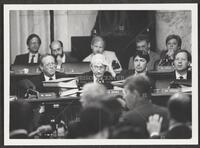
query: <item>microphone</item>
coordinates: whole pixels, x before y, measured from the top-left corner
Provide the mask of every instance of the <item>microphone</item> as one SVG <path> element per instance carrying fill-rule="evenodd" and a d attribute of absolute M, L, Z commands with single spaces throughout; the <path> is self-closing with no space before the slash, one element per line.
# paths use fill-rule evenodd
<path fill-rule="evenodd" d="M 39 92 L 33 89 L 29 88 L 28 88 L 24 96 L 26 96 L 24 97 L 29 99 L 33 98 L 37 98 L 37 100 L 39 96 Z"/>

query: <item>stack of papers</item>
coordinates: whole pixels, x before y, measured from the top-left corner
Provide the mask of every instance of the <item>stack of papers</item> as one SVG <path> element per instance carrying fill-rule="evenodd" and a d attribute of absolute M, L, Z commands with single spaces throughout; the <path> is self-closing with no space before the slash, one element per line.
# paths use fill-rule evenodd
<path fill-rule="evenodd" d="M 118 81 L 113 81 L 110 83 L 114 86 L 119 86 L 123 87 L 123 85 L 125 81 L 126 80 L 120 80 Z"/>
<path fill-rule="evenodd" d="M 45 81 L 43 81 L 43 86 L 46 87 L 52 87 L 67 88 L 78 88 L 77 83 L 77 78 L 60 78 L 60 79 Z"/>
<path fill-rule="evenodd" d="M 73 96 L 71 95 L 75 96 L 78 95 L 76 94 L 80 92 L 79 91 L 78 89 L 66 89 L 68 90 L 63 90 L 59 92 L 60 97 L 67 96 Z"/>

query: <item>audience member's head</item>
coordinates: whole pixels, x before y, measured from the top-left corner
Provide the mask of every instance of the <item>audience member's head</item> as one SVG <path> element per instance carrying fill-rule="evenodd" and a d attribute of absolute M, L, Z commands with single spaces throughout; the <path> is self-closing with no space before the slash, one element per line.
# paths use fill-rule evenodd
<path fill-rule="evenodd" d="M 148 35 L 142 34 L 141 34 L 137 36 L 136 39 L 136 49 L 139 50 L 144 50 L 148 52 L 150 52 L 150 45 L 151 47 L 150 42 Z"/>
<path fill-rule="evenodd" d="M 24 129 L 28 132 L 31 122 L 33 115 L 32 109 L 31 105 L 27 102 L 23 100 L 14 100 L 16 101 L 11 101 L 10 104 L 10 132 L 11 132 L 18 129 Z M 11 135 L 10 135 L 11 137 L 13 136 Z"/>
<path fill-rule="evenodd" d="M 167 36 L 166 40 L 166 44 L 167 50 L 170 50 L 174 52 L 177 50 L 181 49 L 182 40 L 181 39 L 179 35 L 172 34 L 172 35 Z"/>
<path fill-rule="evenodd" d="M 40 68 L 41 70 L 44 74 L 45 75 L 49 77 L 51 77 L 55 75 L 56 69 L 55 59 L 52 55 L 48 54 L 41 56 L 40 61 Z"/>
<path fill-rule="evenodd" d="M 147 52 L 143 50 L 137 50 L 134 56 L 133 55 L 134 68 L 136 73 L 143 73 L 147 71 L 147 63 L 149 62 L 150 58 L 148 52 Z"/>
<path fill-rule="evenodd" d="M 26 44 L 27 43 L 28 48 L 31 53 L 37 53 L 40 47 L 41 43 L 41 41 L 40 37 L 36 34 L 32 34 L 28 36 L 27 40 Z"/>
<path fill-rule="evenodd" d="M 191 61 L 191 54 L 186 50 L 177 50 L 174 55 L 174 64 L 173 62 L 175 70 L 180 73 L 184 73 L 187 72 L 188 69 L 190 65 Z"/>
<path fill-rule="evenodd" d="M 109 110 L 110 110 L 112 117 L 112 125 L 113 125 L 117 124 L 122 113 L 123 109 L 123 108 L 120 101 L 118 100 L 118 96 L 108 96 L 106 97 L 101 101 L 102 105 L 108 109 Z"/>
<path fill-rule="evenodd" d="M 141 104 L 141 103 L 150 99 L 151 85 L 150 81 L 148 77 L 144 75 L 136 75 L 132 76 L 131 76 L 126 79 L 124 85 L 124 97 L 126 101 L 127 106 L 130 110 L 134 108 L 138 103 Z"/>
<path fill-rule="evenodd" d="M 103 99 L 103 96 L 107 94 L 107 90 L 104 85 L 96 83 L 88 83 L 84 85 L 83 88 L 83 92 L 80 100 L 83 107 L 84 107 L 95 101 Z"/>
<path fill-rule="evenodd" d="M 102 79 L 103 76 L 106 70 L 106 68 L 108 65 L 108 64 L 104 55 L 100 54 L 96 54 L 92 57 L 90 66 L 93 73 L 97 79 Z"/>
<path fill-rule="evenodd" d="M 172 95 L 169 100 L 168 103 L 168 107 L 171 120 L 172 119 L 176 121 L 177 122 L 183 122 L 181 123 L 191 122 L 191 98 L 187 95 L 183 93 L 177 93 L 173 95 Z"/>
<path fill-rule="evenodd" d="M 54 40 L 56 41 L 52 41 L 50 45 L 51 53 L 55 58 L 59 55 L 59 56 L 63 57 L 64 52 L 63 51 L 63 43 L 59 40 Z"/>
<path fill-rule="evenodd" d="M 86 138 L 92 139 L 95 138 L 100 139 L 104 139 L 108 138 L 109 134 L 108 128 L 110 127 L 112 121 L 111 118 L 112 117 L 110 111 L 106 108 L 104 107 L 100 104 L 93 104 L 93 105 L 86 107 L 88 108 L 83 109 L 80 115 L 80 125 L 81 133 L 82 133 L 81 137 Z"/>
<path fill-rule="evenodd" d="M 105 46 L 105 42 L 103 38 L 99 36 L 94 36 L 92 39 L 91 43 L 91 47 L 93 54 L 102 53 L 103 53 Z"/>

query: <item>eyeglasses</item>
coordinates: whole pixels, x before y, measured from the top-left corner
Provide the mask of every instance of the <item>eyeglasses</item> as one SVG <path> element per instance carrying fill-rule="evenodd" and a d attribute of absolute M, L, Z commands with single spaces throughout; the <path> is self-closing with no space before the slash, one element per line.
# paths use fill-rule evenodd
<path fill-rule="evenodd" d="M 50 63 L 46 64 L 44 66 L 49 67 L 53 66 L 52 67 L 54 66 L 55 68 L 56 64 L 54 63 Z"/>
<path fill-rule="evenodd" d="M 105 66 L 101 66 L 93 65 L 93 68 L 96 70 L 104 70 L 105 68 Z"/>

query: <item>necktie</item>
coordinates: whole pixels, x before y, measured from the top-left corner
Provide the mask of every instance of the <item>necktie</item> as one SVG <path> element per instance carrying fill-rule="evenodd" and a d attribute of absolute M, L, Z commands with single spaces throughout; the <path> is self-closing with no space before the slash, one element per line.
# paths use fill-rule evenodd
<path fill-rule="evenodd" d="M 29 63 L 34 64 L 34 59 L 35 55 L 32 55 L 31 62 Z"/>
<path fill-rule="evenodd" d="M 179 79 L 182 80 L 183 80 L 183 76 L 180 76 Z"/>
<path fill-rule="evenodd" d="M 49 80 L 53 80 L 52 76 L 51 78 L 50 76 Z"/>
<path fill-rule="evenodd" d="M 98 79 L 97 81 L 100 85 L 101 83 L 102 85 L 103 81 L 102 79 Z"/>

